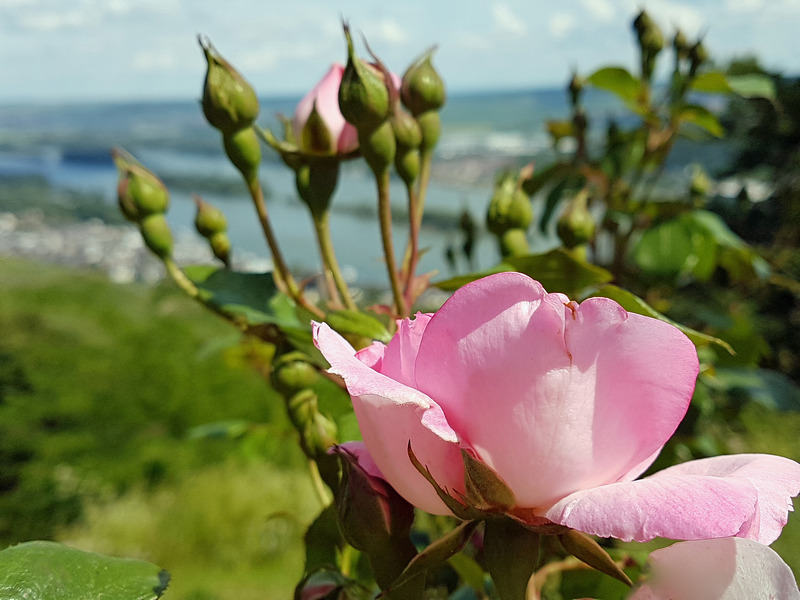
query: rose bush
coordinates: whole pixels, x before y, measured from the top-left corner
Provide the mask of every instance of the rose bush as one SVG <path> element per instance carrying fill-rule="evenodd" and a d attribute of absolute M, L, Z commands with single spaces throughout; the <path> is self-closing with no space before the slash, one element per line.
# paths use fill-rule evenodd
<path fill-rule="evenodd" d="M 724 538 L 720 539 L 681 542 L 650 553 L 652 569 L 648 582 L 636 590 L 629 600 L 766 600 L 772 599 L 800 600 L 800 592 L 791 569 L 773 549 L 751 540 L 739 538 Z"/>
<path fill-rule="evenodd" d="M 531 525 L 556 524 L 599 536 L 640 541 L 661 537 L 690 540 L 736 536 L 769 543 L 778 537 L 791 509 L 791 498 L 800 492 L 800 465 L 788 459 L 769 455 L 733 455 L 688 462 L 636 480 L 651 465 L 684 416 L 690 401 L 699 367 L 695 346 L 675 326 L 628 312 L 608 298 L 591 298 L 579 304 L 561 294 L 547 293 L 539 283 L 519 273 L 500 273 L 468 284 L 455 293 L 438 312 L 398 322 L 398 331 L 388 345 L 377 342 L 358 352 L 324 323 L 314 325 L 315 343 L 348 388 L 367 450 L 385 479 L 412 504 L 433 514 L 451 514 L 450 508 L 409 458 L 409 446 L 430 477 L 460 505 L 471 496 L 465 477 L 465 465 L 484 465 L 512 496 L 502 512 Z"/>
<path fill-rule="evenodd" d="M 292 121 L 292 128 L 297 146 L 305 153 L 313 155 L 342 155 L 351 153 L 358 148 L 357 130 L 350 124 L 346 122 L 339 109 L 338 96 L 339 88 L 344 70 L 343 66 L 337 63 L 333 65 L 315 87 L 298 103 Z"/>

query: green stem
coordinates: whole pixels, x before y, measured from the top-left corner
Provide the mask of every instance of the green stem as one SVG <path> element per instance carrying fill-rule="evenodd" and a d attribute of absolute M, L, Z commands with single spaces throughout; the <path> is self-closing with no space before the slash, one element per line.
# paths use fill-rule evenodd
<path fill-rule="evenodd" d="M 402 318 L 407 317 L 405 301 L 402 291 L 397 270 L 392 238 L 392 224 L 390 190 L 390 171 L 386 169 L 381 173 L 375 175 L 377 184 L 379 200 L 379 217 L 382 243 L 395 306 L 395 312 L 398 317 Z"/>
<path fill-rule="evenodd" d="M 417 217 L 418 194 L 412 184 L 407 184 L 407 188 L 409 217 L 409 239 L 408 246 L 404 260 L 404 271 L 406 276 L 404 293 L 407 304 L 411 304 L 411 289 L 414 281 L 415 273 L 419 257 L 419 233 L 421 222 Z"/>
<path fill-rule="evenodd" d="M 316 233 L 324 268 L 326 272 L 332 278 L 335 285 L 335 289 L 341 297 L 347 309 L 357 311 L 357 307 L 351 296 L 350 291 L 342 275 L 334 250 L 330 233 L 329 212 L 326 210 L 320 215 L 313 218 Z"/>
<path fill-rule="evenodd" d="M 243 332 L 247 330 L 247 326 L 236 316 L 230 313 L 222 308 L 206 302 L 200 295 L 200 291 L 195 285 L 177 265 L 172 258 L 169 257 L 162 260 L 168 274 L 180 289 L 184 291 L 187 295 L 201 303 L 208 309 L 240 328 Z"/>
<path fill-rule="evenodd" d="M 278 243 L 270 222 L 261 186 L 257 178 L 247 182 L 261 225 L 271 252 L 277 273 L 290 297 L 319 319 L 324 319 L 325 315 L 319 308 L 308 302 L 292 276 L 281 253 Z"/>
<path fill-rule="evenodd" d="M 331 503 L 332 499 L 331 495 L 322 479 L 317 463 L 313 459 L 309 459 L 308 464 L 309 472 L 315 492 L 320 502 L 323 507 L 327 506 Z"/>
<path fill-rule="evenodd" d="M 416 203 L 416 212 L 415 217 L 418 231 L 421 226 L 425 205 L 426 195 L 430 180 L 433 156 L 433 147 L 429 148 L 423 148 L 420 152 L 420 156 L 421 164 L 420 168 L 419 187 Z"/>

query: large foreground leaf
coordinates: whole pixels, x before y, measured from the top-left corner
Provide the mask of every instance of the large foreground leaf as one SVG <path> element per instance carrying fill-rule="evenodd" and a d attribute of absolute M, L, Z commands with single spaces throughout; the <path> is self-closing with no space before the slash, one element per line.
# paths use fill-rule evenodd
<path fill-rule="evenodd" d="M 161 597 L 169 581 L 168 574 L 152 563 L 136 560 L 115 558 L 74 549 L 53 542 L 37 541 L 17 545 L 0 552 L 0 600 L 98 600 L 155 600 Z"/>

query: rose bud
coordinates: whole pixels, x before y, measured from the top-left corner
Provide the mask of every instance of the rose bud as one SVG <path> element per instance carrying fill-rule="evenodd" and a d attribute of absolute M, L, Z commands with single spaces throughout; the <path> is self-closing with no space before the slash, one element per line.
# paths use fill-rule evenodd
<path fill-rule="evenodd" d="M 227 230 L 227 221 L 223 212 L 214 206 L 203 200 L 198 196 L 194 195 L 194 199 L 197 209 L 195 220 L 195 228 L 202 237 L 210 238 L 214 233 L 223 232 Z"/>
<path fill-rule="evenodd" d="M 344 71 L 339 89 L 338 100 L 341 113 L 345 119 L 359 130 L 372 131 L 384 122 L 389 115 L 389 96 L 383 74 L 377 69 L 356 56 L 348 26 L 344 24 L 344 29 L 348 50 L 348 61 Z"/>
<path fill-rule="evenodd" d="M 438 110 L 444 105 L 446 98 L 444 83 L 432 64 L 431 59 L 435 50 L 434 48 L 421 56 L 410 66 L 403 76 L 402 80 L 401 93 L 402 102 L 415 117 L 430 110 Z"/>
<path fill-rule="evenodd" d="M 257 180 L 258 170 L 261 160 L 261 152 L 260 143 L 256 132 L 253 127 L 248 127 L 231 133 L 223 133 L 223 144 L 227 155 L 232 164 L 241 172 L 248 185 Z"/>
<path fill-rule="evenodd" d="M 252 125 L 259 113 L 259 103 L 254 89 L 232 65 L 219 55 L 208 40 L 199 38 L 208 66 L 203 91 L 202 106 L 205 117 L 211 125 L 224 133 L 231 133 Z"/>
<path fill-rule="evenodd" d="M 490 232 L 499 236 L 511 229 L 526 229 L 532 220 L 533 214 L 530 200 L 525 192 L 518 188 L 516 177 L 509 174 L 498 183 L 489 205 L 487 217 L 487 226 Z"/>
<path fill-rule="evenodd" d="M 593 238 L 595 229 L 595 222 L 587 207 L 588 193 L 584 189 L 574 197 L 560 217 L 557 224 L 557 234 L 566 248 L 573 248 L 584 245 Z"/>
<path fill-rule="evenodd" d="M 358 149 L 358 139 L 355 127 L 346 121 L 339 108 L 338 97 L 344 69 L 340 64 L 334 64 L 319 82 L 297 105 L 291 124 L 294 142 L 304 154 L 329 156 L 350 154 Z"/>
<path fill-rule="evenodd" d="M 148 248 L 157 256 L 162 259 L 170 258 L 173 250 L 173 237 L 165 216 L 162 214 L 154 214 L 144 217 L 139 224 L 141 233 L 144 241 Z"/>
<path fill-rule="evenodd" d="M 118 202 L 121 211 L 126 218 L 133 222 L 138 222 L 143 218 L 152 214 L 160 214 L 166 212 L 169 204 L 169 193 L 160 178 L 137 162 L 134 158 L 121 149 L 114 149 L 111 154 L 118 169 L 120 177 L 118 185 Z"/>

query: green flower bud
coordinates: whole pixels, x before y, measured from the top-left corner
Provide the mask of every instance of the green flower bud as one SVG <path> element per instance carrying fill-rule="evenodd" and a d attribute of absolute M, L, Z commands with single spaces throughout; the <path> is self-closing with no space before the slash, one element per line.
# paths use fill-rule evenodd
<path fill-rule="evenodd" d="M 308 207 L 315 218 L 322 216 L 328 209 L 338 181 L 339 164 L 337 159 L 319 159 L 300 165 L 295 169 L 296 185 L 299 196 Z"/>
<path fill-rule="evenodd" d="M 205 117 L 210 124 L 224 133 L 232 133 L 252 125 L 259 113 L 259 102 L 254 90 L 238 71 L 219 55 L 208 40 L 199 38 L 208 66 L 203 91 L 202 106 Z"/>
<path fill-rule="evenodd" d="M 420 166 L 420 157 L 419 148 L 422 142 L 422 131 L 416 119 L 402 109 L 398 109 L 392 118 L 391 123 L 397 145 L 395 160 L 395 168 L 398 174 L 405 183 L 409 185 L 415 181 L 418 175 Z"/>
<path fill-rule="evenodd" d="M 653 26 L 647 29 L 640 38 L 640 42 L 643 50 L 652 55 L 659 53 L 664 48 L 664 37 L 662 31 L 654 23 Z"/>
<path fill-rule="evenodd" d="M 339 89 L 338 100 L 341 113 L 347 121 L 353 125 L 360 131 L 369 131 L 377 127 L 389 117 L 389 95 L 383 75 L 379 70 L 365 62 L 356 56 L 348 26 L 344 24 L 344 29 L 348 50 L 348 59 Z"/>
<path fill-rule="evenodd" d="M 530 199 L 517 185 L 516 177 L 509 174 L 498 183 L 489 205 L 487 216 L 487 228 L 495 235 L 500 236 L 510 229 L 526 229 L 532 221 L 533 215 Z"/>
<path fill-rule="evenodd" d="M 500 236 L 500 252 L 503 257 L 525 256 L 530 253 L 530 248 L 528 243 L 526 229 L 514 228 L 506 231 Z"/>
<path fill-rule="evenodd" d="M 302 129 L 300 143 L 300 147 L 309 154 L 318 155 L 329 155 L 336 154 L 337 150 L 337 140 L 333 139 L 330 131 L 325 121 L 316 108 L 316 102 L 314 102 L 310 113 Z"/>
<path fill-rule="evenodd" d="M 433 149 L 440 138 L 441 132 L 441 120 L 438 111 L 428 111 L 418 116 L 417 119 L 422 135 L 422 141 L 420 147 L 421 151 L 429 151 Z"/>
<path fill-rule="evenodd" d="M 304 389 L 291 396 L 287 403 L 288 414 L 293 424 L 300 435 L 300 444 L 305 454 L 311 458 L 325 457 L 329 449 L 336 444 L 337 429 L 335 424 L 318 411 L 318 396 L 312 389 Z"/>
<path fill-rule="evenodd" d="M 679 60 L 683 60 L 689 57 L 690 46 L 686 37 L 681 30 L 676 30 L 673 40 L 672 45 L 678 59 Z"/>
<path fill-rule="evenodd" d="M 261 160 L 261 152 L 260 143 L 256 131 L 252 126 L 232 133 L 223 133 L 223 144 L 227 155 L 232 163 L 242 174 L 244 178 L 249 184 L 255 181 L 258 176 L 258 170 Z"/>
<path fill-rule="evenodd" d="M 320 377 L 319 373 L 306 356 L 300 352 L 290 352 L 278 358 L 273 366 L 271 381 L 272 386 L 281 394 L 288 397 L 317 383 Z"/>
<path fill-rule="evenodd" d="M 577 73 L 573 73 L 568 85 L 568 92 L 570 96 L 571 104 L 574 106 L 578 104 L 580 99 L 580 96 L 583 90 L 585 83 L 583 78 L 579 77 Z"/>
<path fill-rule="evenodd" d="M 214 255 L 226 266 L 230 266 L 231 242 L 226 232 L 221 231 L 214 233 L 208 238 L 210 246 Z"/>
<path fill-rule="evenodd" d="M 418 58 L 408 69 L 403 76 L 401 88 L 401 98 L 404 105 L 415 116 L 431 110 L 438 110 L 444 105 L 446 98 L 444 83 L 432 64 L 432 58 L 435 48 L 428 51 Z"/>
<path fill-rule="evenodd" d="M 195 227 L 199 234 L 204 237 L 209 238 L 216 233 L 227 231 L 227 221 L 223 212 L 214 206 L 204 201 L 198 196 L 193 196 L 197 209 L 195 220 Z"/>
<path fill-rule="evenodd" d="M 359 129 L 359 143 L 362 155 L 367 163 L 374 173 L 380 174 L 387 170 L 394 160 L 396 153 L 397 146 L 392 126 L 389 120 L 385 120 L 381 125 L 367 132 L 363 130 Z"/>
<path fill-rule="evenodd" d="M 639 14 L 635 18 L 632 24 L 634 30 L 637 34 L 640 39 L 645 31 L 654 25 L 653 20 L 645 10 L 641 10 Z"/>
<path fill-rule="evenodd" d="M 701 41 L 697 41 L 689 50 L 689 57 L 693 70 L 695 70 L 701 65 L 707 62 L 710 58 L 707 50 Z"/>
<path fill-rule="evenodd" d="M 146 216 L 139 223 L 141 233 L 144 241 L 148 248 L 157 256 L 162 259 L 169 258 L 172 254 L 174 244 L 171 232 L 165 216 L 159 213 Z"/>
<path fill-rule="evenodd" d="M 712 187 L 712 183 L 703 167 L 699 165 L 695 165 L 693 169 L 689 192 L 692 199 L 696 201 L 701 201 L 707 197 Z"/>
<path fill-rule="evenodd" d="M 141 219 L 149 215 L 165 213 L 169 205 L 169 194 L 163 182 L 153 173 L 145 168 L 123 150 L 119 149 L 113 149 L 112 156 L 119 172 L 118 193 L 118 203 L 121 211 L 128 220 L 138 223 Z"/>
<path fill-rule="evenodd" d="M 582 189 L 573 199 L 562 214 L 557 223 L 557 234 L 566 248 L 573 248 L 584 245 L 593 238 L 595 230 L 595 222 L 587 207 L 588 193 Z"/>

